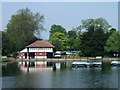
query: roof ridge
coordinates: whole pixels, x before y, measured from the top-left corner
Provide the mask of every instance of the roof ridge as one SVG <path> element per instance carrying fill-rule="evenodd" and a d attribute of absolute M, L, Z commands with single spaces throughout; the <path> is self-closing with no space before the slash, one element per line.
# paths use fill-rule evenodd
<path fill-rule="evenodd" d="M 56 47 L 54 46 L 48 42 L 44 40 L 36 40 L 36 41 L 25 47 Z"/>

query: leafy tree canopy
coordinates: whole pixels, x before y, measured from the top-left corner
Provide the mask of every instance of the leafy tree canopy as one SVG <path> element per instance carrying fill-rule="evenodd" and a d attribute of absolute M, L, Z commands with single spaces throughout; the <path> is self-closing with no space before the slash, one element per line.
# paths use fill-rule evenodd
<path fill-rule="evenodd" d="M 76 30 L 78 37 L 77 35 L 78 39 L 77 37 L 77 42 L 79 42 L 78 45 L 75 45 L 78 46 L 79 50 L 81 50 L 82 54 L 85 56 L 91 56 L 104 55 L 104 47 L 107 39 L 110 33 L 109 32 L 110 27 L 111 27 L 108 23 L 104 18 L 99 18 L 95 19 L 90 19 L 82 20 L 82 25 L 79 26 L 75 28 L 75 32 Z M 114 31 L 113 29 L 112 31 Z"/>
<path fill-rule="evenodd" d="M 110 54 L 119 53 L 120 51 L 120 36 L 118 31 L 115 32 L 111 34 L 113 35 L 110 35 L 106 43 L 106 44 L 105 48 L 106 52 L 112 53 Z"/>
<path fill-rule="evenodd" d="M 2 55 L 5 56 L 7 55 L 8 57 L 10 54 L 10 48 L 9 41 L 7 33 L 3 31 L 2 34 Z"/>
<path fill-rule="evenodd" d="M 81 46 L 80 44 L 81 48 L 81 51 L 84 56 L 96 56 L 100 55 L 101 56 L 102 55 L 103 57 L 104 53 L 104 48 L 106 41 L 106 36 L 104 32 L 102 31 L 104 30 L 99 29 L 95 31 L 94 32 L 93 28 L 89 28 L 92 29 L 87 31 L 89 32 L 84 32 L 81 39 Z"/>
<path fill-rule="evenodd" d="M 50 38 L 50 42 L 55 46 L 55 50 L 68 50 L 69 48 L 68 42 L 68 38 L 66 37 L 64 33 L 57 32 L 53 34 Z"/>
<path fill-rule="evenodd" d="M 77 50 L 77 44 L 80 43 L 76 41 L 78 41 L 76 31 L 74 30 L 72 30 L 68 32 L 68 36 L 69 42 L 70 50 Z"/>
<path fill-rule="evenodd" d="M 50 31 L 49 30 L 50 34 L 50 38 L 54 33 L 58 32 L 66 34 L 64 35 L 67 36 L 67 32 L 66 32 L 65 28 L 61 27 L 63 26 L 58 25 L 54 25 L 56 24 L 52 25 Z"/>
<path fill-rule="evenodd" d="M 81 25 L 78 27 L 77 28 L 78 31 L 82 32 L 82 30 L 91 30 L 88 28 L 93 27 L 94 29 L 95 30 L 100 29 L 104 31 L 104 32 L 108 32 L 108 29 L 111 27 L 108 23 L 104 18 L 98 18 L 96 19 L 90 19 L 82 20 L 82 25 Z"/>
<path fill-rule="evenodd" d="M 7 27 L 6 31 L 8 36 L 11 52 L 11 53 L 13 52 L 17 52 L 15 51 L 20 50 L 30 43 L 36 40 L 37 39 L 35 35 L 33 34 L 40 34 L 41 29 L 42 30 L 45 30 L 43 25 L 44 21 L 44 16 L 39 14 L 40 13 L 35 13 L 34 15 L 34 13 L 29 10 L 31 9 L 26 8 L 24 9 L 22 9 L 18 10 L 16 14 L 14 15 L 12 15 L 11 20 L 10 18 L 9 22 L 6 27 Z"/>

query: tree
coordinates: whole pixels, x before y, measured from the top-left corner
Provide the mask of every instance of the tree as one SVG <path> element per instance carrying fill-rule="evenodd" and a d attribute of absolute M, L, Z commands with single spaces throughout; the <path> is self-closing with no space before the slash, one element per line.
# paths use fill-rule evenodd
<path fill-rule="evenodd" d="M 116 33 L 116 29 L 115 28 L 111 28 L 113 29 L 110 29 L 109 33 L 110 35 L 114 33 L 115 31 Z"/>
<path fill-rule="evenodd" d="M 111 34 L 112 35 L 115 31 L 116 33 L 116 29 L 115 28 L 111 28 L 106 34 L 107 40 Z"/>
<path fill-rule="evenodd" d="M 82 39 L 79 41 L 81 42 L 80 47 L 80 49 L 83 55 L 86 56 L 91 56 L 104 55 L 104 48 L 107 38 L 106 33 L 109 32 L 109 28 L 111 27 L 108 23 L 104 18 L 99 18 L 95 19 L 90 19 L 82 20 L 82 25 L 81 25 L 78 27 L 76 29 L 80 36 L 79 36 L 80 38 L 78 39 Z"/>
<path fill-rule="evenodd" d="M 103 56 L 104 54 L 104 48 L 106 41 L 106 35 L 103 30 L 99 29 L 98 30 L 94 30 L 93 26 L 92 28 L 91 26 L 88 31 L 89 32 L 84 32 L 82 35 L 81 42 L 81 46 L 80 44 L 81 48 L 81 51 L 84 56 L 99 56 L 97 55 Z"/>
<path fill-rule="evenodd" d="M 9 41 L 7 33 L 3 31 L 2 34 L 2 55 L 5 56 L 7 55 L 8 57 L 10 54 L 10 48 Z"/>
<path fill-rule="evenodd" d="M 82 34 L 79 33 L 77 36 L 77 38 L 75 40 L 74 46 L 76 49 L 77 50 L 81 50 L 81 42 Z"/>
<path fill-rule="evenodd" d="M 68 31 L 68 35 L 69 41 L 70 49 L 79 50 L 81 50 L 81 46 L 80 48 L 81 42 L 82 33 L 81 30 L 82 30 L 81 27 L 76 27 L 75 29 L 74 27 L 71 31 L 73 32 L 69 33 Z"/>
<path fill-rule="evenodd" d="M 81 24 L 78 28 L 78 30 L 84 29 L 82 30 L 86 29 L 84 30 L 89 30 L 90 27 L 93 27 L 95 29 L 93 30 L 100 29 L 104 31 L 104 32 L 108 32 L 109 28 L 111 27 L 108 23 L 104 18 L 99 18 L 95 19 L 90 19 L 82 20 L 82 26 Z"/>
<path fill-rule="evenodd" d="M 76 31 L 72 30 L 68 32 L 68 36 L 69 42 L 70 50 L 76 50 L 77 48 L 77 44 L 76 46 L 77 41 L 76 37 L 77 39 L 77 36 Z"/>
<path fill-rule="evenodd" d="M 75 31 L 73 30 L 69 31 L 68 32 L 68 38 L 74 37 L 75 40 L 77 36 Z"/>
<path fill-rule="evenodd" d="M 53 34 L 50 38 L 50 41 L 55 47 L 56 52 L 58 50 L 68 50 L 69 48 L 68 42 L 68 38 L 66 37 L 64 33 L 57 32 Z"/>
<path fill-rule="evenodd" d="M 114 53 L 119 53 L 120 51 L 120 36 L 118 31 L 117 31 L 113 33 L 109 36 L 109 37 L 106 43 L 106 46 L 104 47 L 106 52 L 110 54 L 112 57 Z"/>
<path fill-rule="evenodd" d="M 45 30 L 43 24 L 44 20 L 44 16 L 39 14 L 40 13 L 35 13 L 35 14 L 32 12 L 27 8 L 26 9 L 22 9 L 18 10 L 16 14 L 14 16 L 13 14 L 10 21 L 9 19 L 9 22 L 6 27 L 7 27 L 6 31 L 8 36 L 10 48 L 11 53 L 14 52 L 18 51 L 16 50 L 20 50 L 24 48 L 26 48 L 24 47 L 37 39 L 35 35 L 36 33 L 38 36 L 38 33 L 39 35 L 41 30 Z"/>
<path fill-rule="evenodd" d="M 50 36 L 51 37 L 54 33 L 58 32 L 66 34 L 64 35 L 67 36 L 67 32 L 66 32 L 65 28 L 61 27 L 63 26 L 57 25 L 52 25 L 50 31 L 49 30 Z"/>

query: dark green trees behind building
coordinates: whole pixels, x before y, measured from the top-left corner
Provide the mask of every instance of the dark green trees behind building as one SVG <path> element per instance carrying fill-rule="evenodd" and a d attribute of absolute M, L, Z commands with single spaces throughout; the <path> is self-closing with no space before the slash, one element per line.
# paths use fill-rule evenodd
<path fill-rule="evenodd" d="M 70 31 L 68 31 L 68 35 L 70 50 L 69 48 L 70 52 L 72 50 L 77 50 L 77 47 L 76 42 L 77 44 L 76 40 L 77 36 L 76 31 L 72 30 Z"/>
<path fill-rule="evenodd" d="M 68 50 L 69 48 L 69 42 L 67 41 L 69 41 L 67 37 L 66 37 L 64 33 L 57 32 L 53 34 L 50 38 L 51 43 L 55 46 L 55 51 L 60 50 Z"/>
<path fill-rule="evenodd" d="M 44 23 L 44 16 L 39 14 L 40 13 L 35 13 L 35 14 L 32 12 L 27 8 L 26 9 L 22 9 L 18 10 L 16 14 L 14 15 L 12 15 L 11 20 L 10 18 L 9 22 L 6 27 L 8 28 L 3 32 L 3 37 L 2 39 L 3 43 L 2 48 L 3 46 L 3 55 L 7 55 L 6 54 L 9 56 L 11 54 L 15 54 L 17 51 L 22 49 L 25 48 L 26 45 L 30 44 L 30 43 L 35 41 L 38 38 L 34 35 L 37 34 L 39 34 L 41 30 L 44 30 L 43 21 Z"/>
<path fill-rule="evenodd" d="M 65 29 L 66 28 L 61 27 L 63 26 L 57 25 L 52 25 L 50 31 L 49 30 L 50 34 L 50 38 L 49 39 L 50 43 L 54 45 L 55 47 L 54 51 L 55 49 L 55 51 L 58 50 L 68 50 L 69 48 L 69 42 L 68 35 Z"/>
<path fill-rule="evenodd" d="M 80 47 L 81 49 L 82 55 L 85 56 L 95 56 L 93 57 L 98 56 L 104 56 L 105 54 L 104 48 L 106 44 L 107 39 L 109 35 L 108 36 L 109 30 L 110 26 L 111 27 L 106 20 L 102 18 L 97 18 L 99 19 L 90 19 L 82 20 L 82 25 L 78 26 L 82 28 L 81 29 L 85 30 L 82 34 Z"/>
<path fill-rule="evenodd" d="M 104 30 L 99 29 L 94 31 L 94 29 L 90 29 L 90 30 L 87 31 L 89 32 L 84 32 L 81 39 L 81 52 L 82 52 L 84 56 L 103 56 L 104 54 L 104 47 L 106 43 L 106 36 L 104 32 L 102 31 Z"/>

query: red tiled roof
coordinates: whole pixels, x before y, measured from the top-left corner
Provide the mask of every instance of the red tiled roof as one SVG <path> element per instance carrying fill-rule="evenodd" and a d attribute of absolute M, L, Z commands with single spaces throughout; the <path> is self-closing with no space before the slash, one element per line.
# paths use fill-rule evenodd
<path fill-rule="evenodd" d="M 46 41 L 42 40 L 38 40 L 33 43 L 25 47 L 55 47 Z"/>

